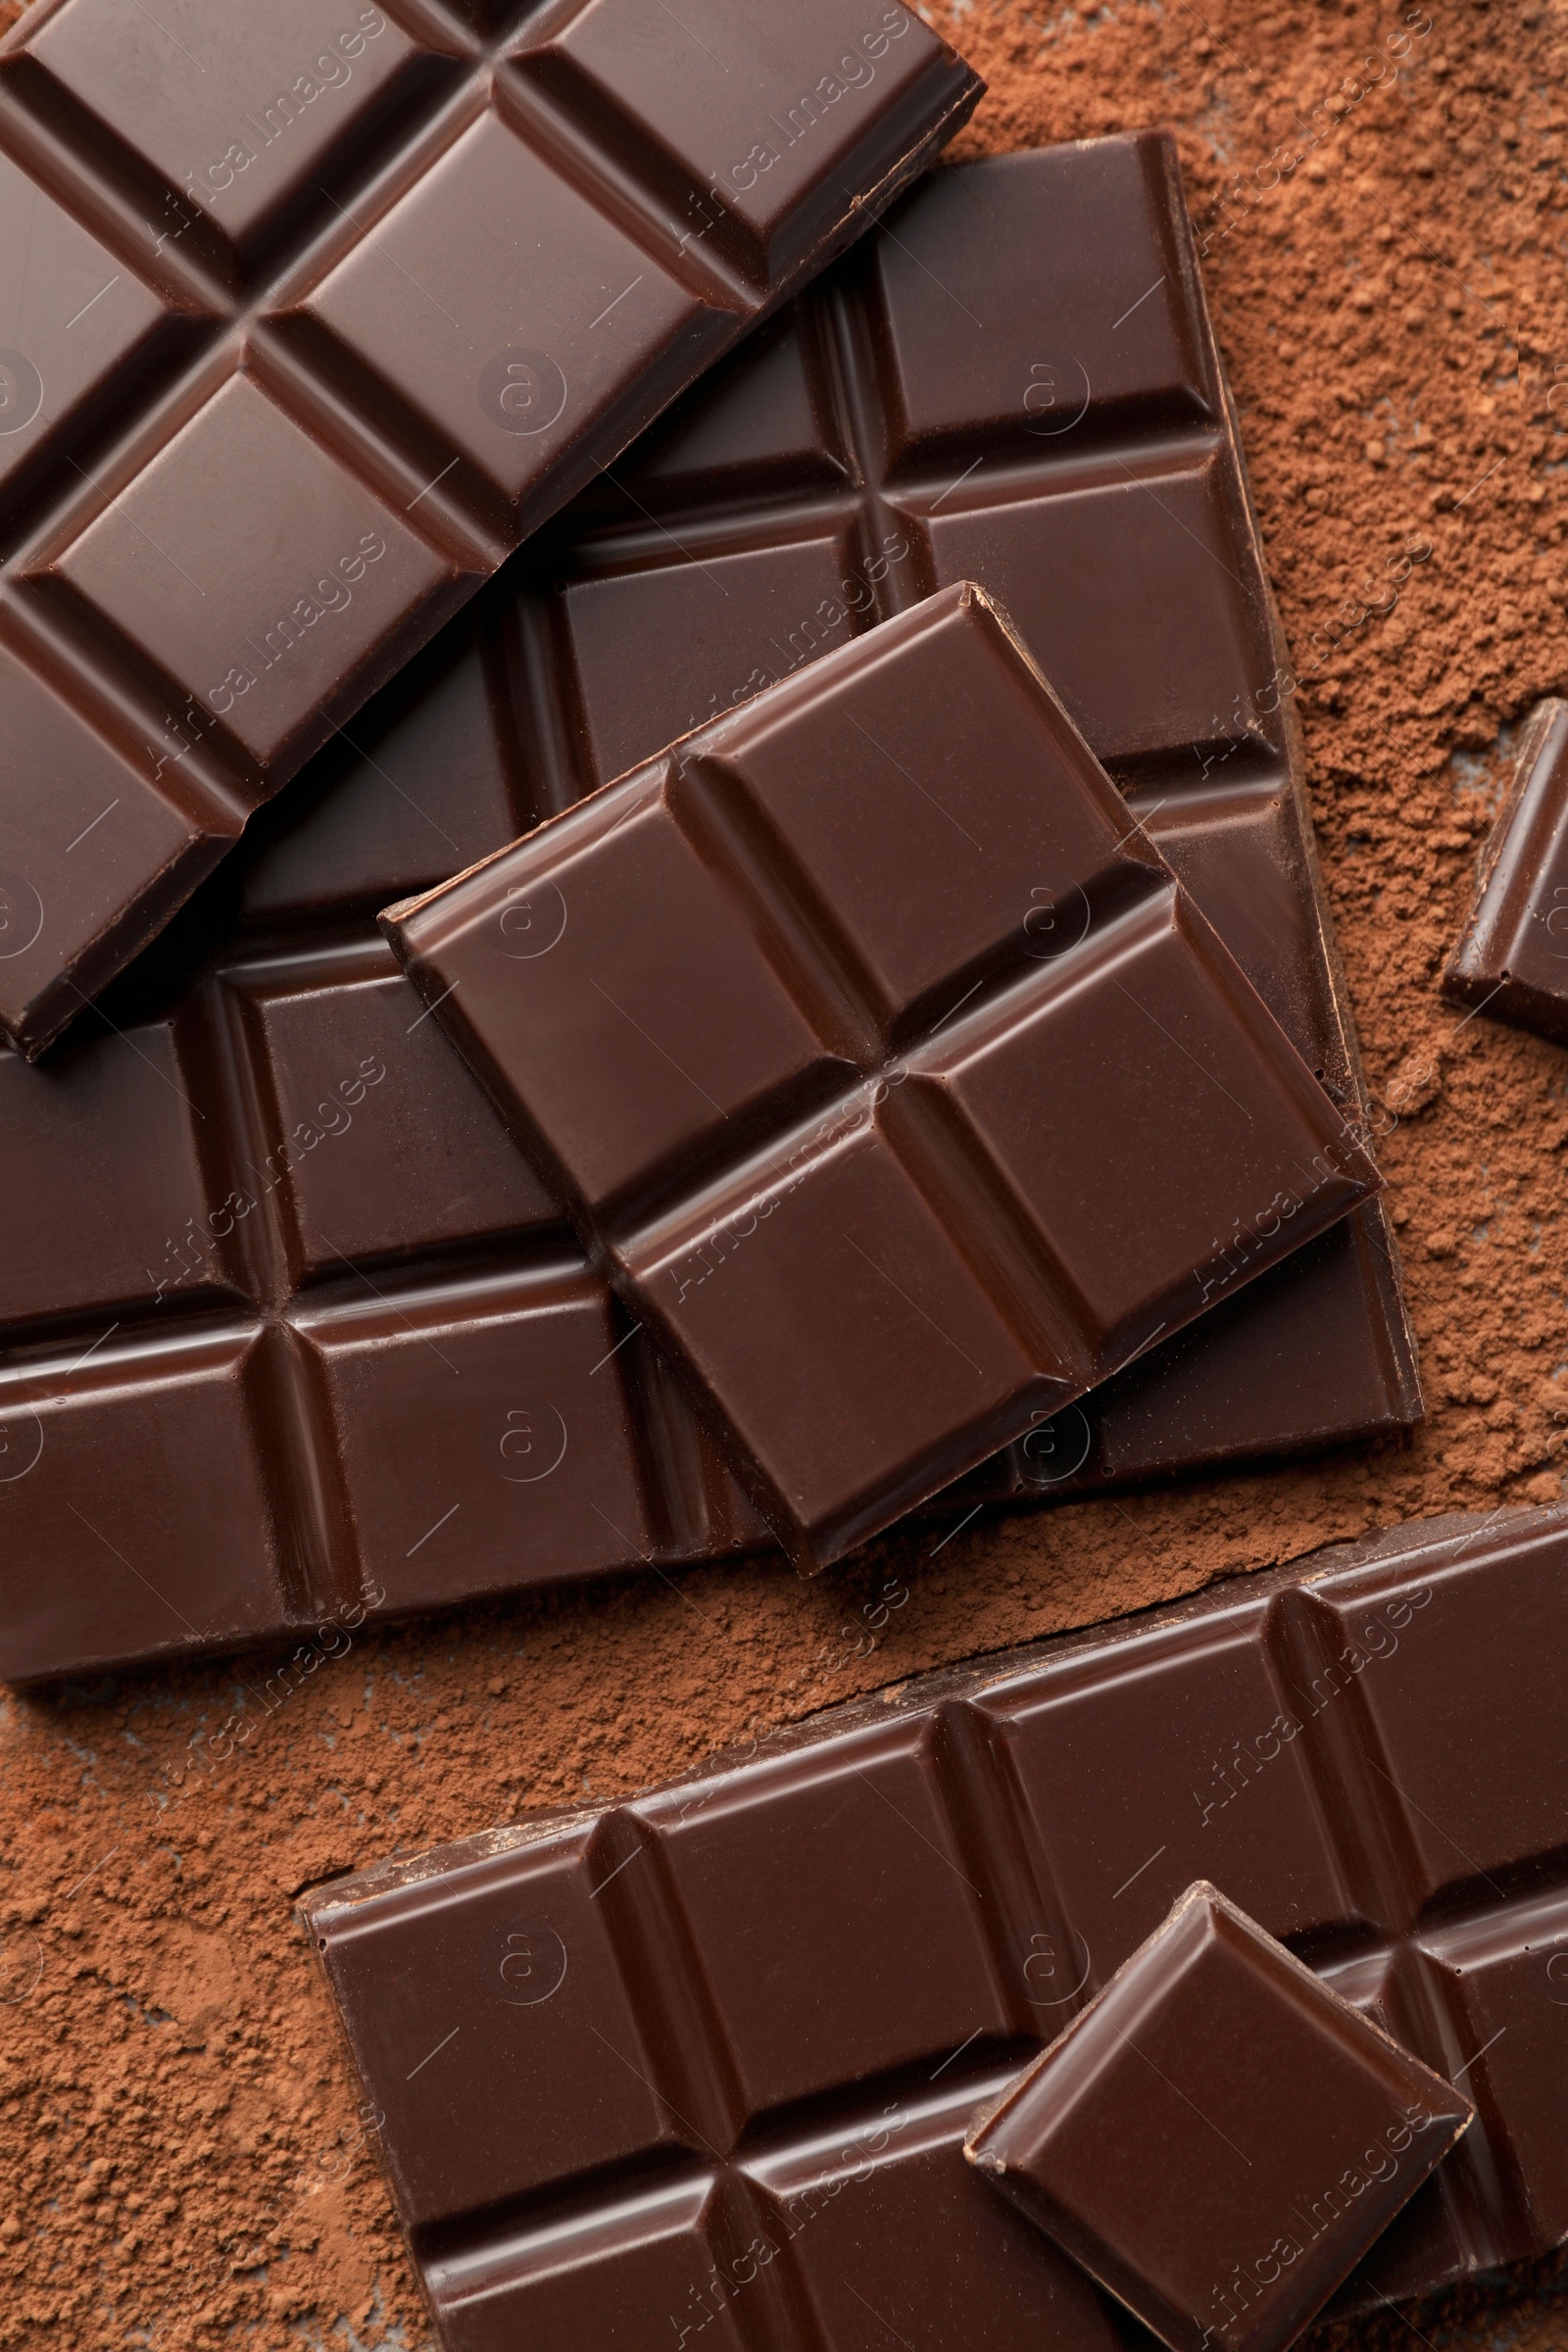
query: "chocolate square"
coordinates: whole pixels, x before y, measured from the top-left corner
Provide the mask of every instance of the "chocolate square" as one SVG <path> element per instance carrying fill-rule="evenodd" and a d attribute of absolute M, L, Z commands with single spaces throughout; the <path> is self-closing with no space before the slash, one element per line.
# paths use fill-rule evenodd
<path fill-rule="evenodd" d="M 975 2117 L 964 2149 L 971 2162 L 1176 2352 L 1283 2352 L 1471 2122 L 1472 2103 L 1367 2021 L 1211 1886 L 1200 1881 L 1183 1895 L 1161 1927 L 1001 2099 Z"/>

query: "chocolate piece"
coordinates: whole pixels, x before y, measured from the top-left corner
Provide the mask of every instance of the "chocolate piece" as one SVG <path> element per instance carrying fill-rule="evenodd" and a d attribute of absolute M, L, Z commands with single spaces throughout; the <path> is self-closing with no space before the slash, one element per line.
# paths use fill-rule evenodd
<path fill-rule="evenodd" d="M 389 909 L 381 925 L 424 999 L 462 1045 L 572 1213 L 634 1322 L 655 1332 L 700 1400 L 752 1499 L 803 1570 L 820 1569 L 1201 1312 L 1211 1292 L 1282 1257 L 1377 1188 L 1375 1171 L 1267 1008 L 1165 868 L 984 591 L 962 583 L 835 651 L 438 891 Z M 1249 1253 L 1233 1265 L 1220 1238 L 1247 1229 Z"/>
<path fill-rule="evenodd" d="M 0 218 L 15 281 L 0 370 L 0 489 L 9 530 L 0 682 L 8 815 L 0 839 L 0 1024 L 34 1054 L 163 923 L 270 795 L 512 551 L 760 316 L 841 250 L 969 114 L 982 86 L 953 51 L 904 7 L 800 0 L 783 12 L 759 0 L 569 0 L 539 10 L 494 0 L 444 16 L 420 4 L 360 7 L 330 30 L 308 0 L 272 0 L 240 27 L 215 4 L 181 9 L 178 33 L 128 0 L 62 0 L 30 10 L 0 50 Z"/>
<path fill-rule="evenodd" d="M 1568 1044 L 1568 704 L 1552 697 L 1537 705 L 1524 731 L 1510 786 L 1480 858 L 1475 898 L 1463 932 L 1443 973 L 1443 993 L 1448 1000 Z"/>
<path fill-rule="evenodd" d="M 615 471 L 636 529 L 606 522 L 604 485 L 508 566 L 308 772 L 253 819 L 243 842 L 104 1004 L 30 1068 L 0 1050 L 0 1189 L 12 1207 L 12 1249 L 0 1259 L 0 1668 L 12 1680 L 283 1637 L 386 1590 L 382 1611 L 443 1605 L 548 1580 L 661 1568 L 767 1540 L 639 1336 L 579 1356 L 572 1315 L 534 1311 L 521 1274 L 576 1264 L 581 1319 L 626 1336 L 561 1219 L 374 929 L 373 910 L 514 839 L 596 780 L 571 713 L 620 708 L 608 658 L 588 695 L 568 629 L 600 593 L 632 597 L 694 711 L 737 683 L 724 639 L 682 600 L 701 588 L 724 612 L 829 514 L 839 538 L 881 510 L 880 424 L 859 459 L 852 416 L 881 417 L 870 351 L 936 335 L 928 267 L 964 288 L 994 331 L 1031 340 L 1042 316 L 1067 321 L 1100 381 L 1124 347 L 1142 373 L 1110 417 L 1129 465 L 1158 436 L 1158 386 L 1177 319 L 1220 422 L 1211 466 L 1241 481 L 1190 258 L 1113 334 L 1081 279 L 1098 252 L 1139 292 L 1189 250 L 1170 144 L 1121 137 L 957 167 L 925 182 L 901 211 L 707 382 Z M 1379 1201 L 1368 1202 L 1282 1264 L 1238 1289 L 1228 1283 L 1175 1339 L 959 1483 L 954 1515 L 983 1501 L 1041 1502 L 1117 1482 L 1400 1426 L 1419 1408 L 1390 1243 Z M 1201 761 L 1168 741 L 1133 798 L 1214 926 L 1341 1101 L 1357 1102 L 1303 819 L 1281 750 L 1274 769 L 1223 794 L 1186 788 Z M 1060 444 L 1007 442 L 1008 481 L 1031 486 L 1014 537 L 1045 568 L 1057 491 L 1077 479 L 1048 456 Z M 568 1450 L 545 1481 L 512 1481 L 528 1396 L 564 1418 Z M 1216 507 L 1219 554 L 1264 607 L 1257 549 L 1243 502 Z M 1116 709 L 1158 744 L 1169 714 L 1135 661 L 1118 670 Z M 706 532 L 750 551 L 722 601 L 667 534 L 718 570 Z M 949 480 L 980 456 L 980 473 L 945 503 L 959 508 L 992 465 L 993 429 L 964 425 Z M 213 1378 L 211 1352 L 283 1368 L 282 1387 Z M 1165 567 L 1214 569 L 1173 521 Z M 203 1433 L 199 1491 L 182 1475 L 181 1426 Z M 874 612 L 908 564 L 851 585 Z M 362 1060 L 388 1074 L 352 1102 Z M 1133 511 L 1109 502 L 1107 546 Z"/>
<path fill-rule="evenodd" d="M 1047 149 L 941 171 L 902 205 L 889 233 L 872 237 L 703 386 L 514 566 L 484 605 L 494 646 L 517 676 L 514 752 L 539 813 L 561 808 L 691 727 L 953 577 L 968 574 L 1002 601 L 1096 752 L 1300 1051 L 1351 1116 L 1363 1104 L 1348 1015 L 1315 866 L 1298 737 L 1277 682 L 1284 657 L 1168 134 L 1142 134 Z M 1024 1499 L 1409 1425 L 1422 1409 L 1385 1210 L 1374 1201 L 1249 1291 L 1218 1290 L 1203 1319 L 1067 1413 L 1061 1431 L 1001 1460 L 969 1494 Z M 1095 388 L 1087 409 L 1055 403 L 1056 377 Z"/>
<path fill-rule="evenodd" d="M 1559 1665 L 1568 1630 L 1568 1529 L 1555 1510 L 1432 1521 L 1209 1590 L 1182 1604 L 906 1684 L 794 1727 L 631 1802 L 542 1817 L 314 1889 L 301 1913 L 338 2003 L 402 2217 L 448 2352 L 537 2340 L 666 2347 L 708 2315 L 710 2341 L 875 2347 L 930 2310 L 963 2316 L 986 2343 L 1111 2345 L 1108 2305 L 957 2158 L 965 2121 L 1110 1978 L 1192 1881 L 1205 1876 L 1478 2105 L 1479 2120 L 1357 2273 L 1354 2294 L 1410 2293 L 1567 2238 L 1568 1962 L 1568 1738 Z M 958 2179 L 997 2215 L 989 2238 Z"/>
<path fill-rule="evenodd" d="M 1164 1922 L 1023 2075 L 974 2118 L 964 2147 L 970 2162 L 1175 2352 L 1200 2352 L 1211 2341 L 1231 2352 L 1284 2352 L 1473 2121 L 1473 2104 L 1349 2005 L 1212 1886 L 1199 1881 L 1180 1897 Z"/>

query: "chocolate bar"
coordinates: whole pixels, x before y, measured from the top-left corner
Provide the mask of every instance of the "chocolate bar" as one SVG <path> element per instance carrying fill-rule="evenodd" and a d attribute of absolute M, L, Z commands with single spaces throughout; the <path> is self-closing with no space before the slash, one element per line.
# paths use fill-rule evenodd
<path fill-rule="evenodd" d="M 1481 856 L 1474 901 L 1461 936 L 1443 973 L 1442 989 L 1447 999 L 1562 1043 L 1568 1042 L 1568 705 L 1552 697 L 1537 706 L 1524 730 L 1510 787 Z"/>
<path fill-rule="evenodd" d="M 1267 1008 L 1151 847 L 996 606 L 965 582 L 836 649 L 444 887 L 389 909 L 380 924 L 416 987 L 481 1075 L 638 1327 L 652 1331 L 700 1402 L 751 1498 L 803 1571 L 821 1569 L 1200 1314 L 1213 1290 L 1282 1258 L 1377 1189 L 1377 1174 Z M 1248 1263 L 1233 1268 L 1218 1240 L 1236 1227 L 1252 1238 Z"/>
<path fill-rule="evenodd" d="M 1167 140 L 1120 137 L 957 167 L 940 174 L 735 358 L 472 603 L 289 790 L 257 813 L 238 848 L 106 1001 L 35 1067 L 0 1051 L 0 1174 L 14 1242 L 0 1267 L 0 1673 L 18 1680 L 287 1638 L 352 1605 L 407 1612 L 547 1583 L 733 1554 L 768 1539 L 651 1353 L 584 1266 L 562 1219 L 375 931 L 374 909 L 494 851 L 596 783 L 589 725 L 642 755 L 660 750 L 672 722 L 625 655 L 645 635 L 662 648 L 652 684 L 684 678 L 673 724 L 745 685 L 692 594 L 728 615 L 754 590 L 789 660 L 803 564 L 824 529 L 849 548 L 913 474 L 883 458 L 881 347 L 944 350 L 930 269 L 1023 350 L 1046 315 L 1068 323 L 1098 380 L 1121 384 L 1099 428 L 1134 467 L 1159 443 L 1173 367 L 1191 349 L 1215 425 L 1187 438 L 1215 481 L 1214 543 L 1255 619 L 1267 602 Z M 1420 1407 L 1383 1208 L 1373 1200 L 1249 1286 L 1217 1283 L 1201 1319 L 958 1484 L 951 1516 L 1401 1427 Z M 1130 658 L 1082 714 L 1164 750 L 1114 772 L 1213 925 L 1343 1105 L 1359 1102 L 1290 745 L 1183 746 L 1192 710 Z M 1038 591 L 1083 495 L 1055 441 L 1008 431 L 961 373 L 942 483 L 983 461 L 949 512 L 1006 456 L 1009 600 L 1030 596 L 1034 649 L 1082 697 L 1084 668 Z M 1173 615 L 1223 576 L 1183 520 L 1151 542 L 1154 504 L 1095 494 L 1102 546 L 1157 562 Z M 911 558 L 834 572 L 856 627 L 899 600 Z M 1138 294 L 1177 263 L 1128 320 L 1083 270 L 1091 250 Z M 503 1476 L 529 1443 L 529 1398 L 556 1465 L 542 1481 Z M 1235 671 L 1263 680 L 1268 633 L 1259 619 Z M 567 1305 L 523 1277 L 576 1269 Z M 1107 612 L 1102 653 L 1139 642 Z M 1233 1233 L 1218 1270 L 1246 1262 Z M 857 459 L 852 420 L 872 419 Z"/>
<path fill-rule="evenodd" d="M 1176 2352 L 1284 2352 L 1473 2122 L 1473 2104 L 1353 2008 L 1212 1886 L 1200 1881 L 1052 2045 L 971 2124 L 964 2153 L 982 2174 Z"/>
<path fill-rule="evenodd" d="M 0 49 L 0 193 L 14 347 L 0 351 L 0 490 L 10 527 L 0 673 L 7 811 L 0 843 L 0 1023 L 34 1055 L 186 899 L 247 820 L 530 532 L 610 461 L 727 345 L 847 245 L 972 110 L 982 85 L 952 50 L 896 0 L 797 0 L 784 12 L 756 0 L 560 0 L 557 6 L 351 6 L 329 26 L 310 0 L 272 0 L 236 33 L 231 11 L 195 0 L 172 24 L 123 0 L 57 0 L 29 11 Z"/>
<path fill-rule="evenodd" d="M 1348 1115 L 1363 1104 L 1348 1005 L 1315 867 L 1301 751 L 1236 426 L 1201 292 L 1172 139 L 1156 132 L 1019 154 L 939 172 L 835 272 L 648 438 L 635 473 L 619 466 L 520 560 L 521 602 L 496 605 L 496 641 L 522 680 L 516 723 L 540 813 L 564 808 L 683 732 L 941 585 L 966 575 L 998 597 L 1091 745 L 1208 917 Z M 1374 1202 L 1253 1294 L 1218 1291 L 1203 1321 L 1099 1391 L 1095 1406 L 984 1479 L 1021 1499 L 1082 1486 L 1407 1426 L 1422 1408 L 1387 1217 Z M 1235 1233 L 1229 1262 L 1245 1262 L 1251 1237 Z"/>
<path fill-rule="evenodd" d="M 966 2125 L 1112 1976 L 1194 1880 L 1207 1878 L 1373 2021 L 1475 2102 L 1479 2120 L 1388 2230 L 1333 2311 L 1542 2252 L 1567 2238 L 1568 1739 L 1559 1665 L 1568 1630 L 1568 1522 L 1558 1509 L 1421 1522 L 1116 1623 L 899 1686 L 784 1731 L 630 1802 L 543 1816 L 315 1888 L 300 1905 L 376 2121 L 377 2142 L 446 2352 L 494 2352 L 521 2340 L 643 2350 L 678 2343 L 866 2352 L 895 2339 L 1113 2350 L 1110 2307 L 1070 2261 L 961 2161 Z"/>

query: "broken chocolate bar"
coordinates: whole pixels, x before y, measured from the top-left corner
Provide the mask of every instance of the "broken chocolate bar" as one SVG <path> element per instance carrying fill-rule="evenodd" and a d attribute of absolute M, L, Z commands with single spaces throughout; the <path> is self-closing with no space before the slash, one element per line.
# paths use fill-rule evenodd
<path fill-rule="evenodd" d="M 1110 2303 L 960 2159 L 966 2123 L 1116 1973 L 1190 1883 L 1205 1877 L 1477 2107 L 1478 2119 L 1367 2256 L 1334 2309 L 1415 2292 L 1568 2239 L 1568 1732 L 1559 1666 L 1568 1631 L 1568 1515 L 1559 1509 L 1430 1521 L 1210 1589 L 1186 1602 L 893 1688 L 785 1730 L 631 1801 L 548 1815 L 315 1888 L 301 1913 L 339 2008 L 403 2221 L 447 2352 L 491 2352 L 525 2339 L 642 2352 L 697 2343 L 873 2352 L 890 2341 L 981 2341 L 1001 2352 L 1117 2352 Z"/>
<path fill-rule="evenodd" d="M 960 583 L 831 653 L 443 888 L 382 915 L 399 959 L 481 1074 L 639 1327 L 650 1329 L 684 1375 L 751 1498 L 802 1569 L 822 1568 L 1200 1313 L 1214 1291 L 1283 1258 L 1377 1189 L 1376 1172 L 1266 1006 L 1170 875 L 985 592 Z M 1250 1254 L 1238 1268 L 1217 1241 L 1239 1225 Z"/>
<path fill-rule="evenodd" d="M 274 0 L 243 19 L 211 0 L 183 0 L 173 24 L 121 0 L 55 0 L 28 11 L 0 49 L 0 244 L 11 280 L 0 370 L 0 495 L 7 522 L 0 682 L 0 1025 L 34 1054 L 166 920 L 271 794 L 539 523 L 619 452 L 723 349 L 850 242 L 967 116 L 982 86 L 953 51 L 896 0 L 560 0 L 558 5 L 349 6 L 330 27 L 311 0 Z"/>
<path fill-rule="evenodd" d="M 1164 1922 L 1020 2078 L 973 2119 L 964 2151 L 978 2170 L 1176 2352 L 1284 2352 L 1470 2126 L 1473 2104 L 1332 1990 L 1215 1888 L 1199 1881 L 1181 1896 Z"/>

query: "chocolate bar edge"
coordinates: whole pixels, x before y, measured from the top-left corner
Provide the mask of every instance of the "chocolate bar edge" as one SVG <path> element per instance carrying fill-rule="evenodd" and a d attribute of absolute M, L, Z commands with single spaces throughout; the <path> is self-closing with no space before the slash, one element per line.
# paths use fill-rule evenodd
<path fill-rule="evenodd" d="M 1341 1106 L 1350 1125 L 1365 1134 L 1370 1125 L 1370 1101 L 1348 977 L 1334 926 L 1308 791 L 1306 750 L 1294 691 L 1286 692 L 1283 680 L 1295 680 L 1288 641 L 1266 554 L 1266 542 L 1252 488 L 1241 416 L 1208 304 L 1203 295 L 1192 216 L 1186 203 L 1174 134 L 1166 132 L 1168 167 L 1175 176 L 1175 212 L 1184 270 L 1190 272 L 1199 290 L 1193 309 L 1238 455 L 1237 474 L 1247 518 L 1259 556 L 1260 592 L 1275 662 L 1290 787 L 1313 888 L 1309 892 L 1311 918 L 1328 975 L 1330 995 L 1349 1077 L 1351 1102 Z M 1388 1328 L 1391 1368 L 1399 1400 L 1388 1428 L 1409 1430 L 1426 1418 L 1415 1338 L 1405 1306 L 1402 1273 L 1385 1201 L 1374 1197 L 1365 1206 L 1365 1226 L 1377 1249 L 1380 1278 L 1391 1300 Z"/>
<path fill-rule="evenodd" d="M 746 1764 L 787 1756 L 826 1736 L 933 1706 L 958 1694 L 977 1696 L 1038 1663 L 1102 1653 L 1157 1630 L 1203 1619 L 1241 1597 L 1267 1600 L 1292 1588 L 1310 1591 L 1343 1574 L 1391 1565 L 1406 1571 L 1428 1553 L 1443 1554 L 1449 1544 L 1494 1534 L 1500 1546 L 1523 1521 L 1528 1539 L 1568 1525 L 1568 1501 L 1543 1506 L 1521 1504 L 1500 1513 L 1455 1511 L 1395 1524 L 1361 1537 L 1308 1550 L 1266 1568 L 1219 1577 L 1187 1594 L 1112 1618 L 1089 1622 L 997 1651 L 983 1652 L 891 1680 L 836 1706 L 794 1718 L 748 1744 L 734 1743 L 713 1750 L 676 1775 L 631 1788 L 607 1804 L 553 1806 L 526 1812 L 514 1824 L 448 1841 L 408 1858 L 383 1860 L 330 1880 L 327 1891 L 307 1890 L 294 1906 L 309 1936 L 332 1914 L 434 1878 L 467 1861 L 478 1862 L 536 1843 L 558 1830 L 602 1819 L 615 1808 L 681 1789 Z"/>

